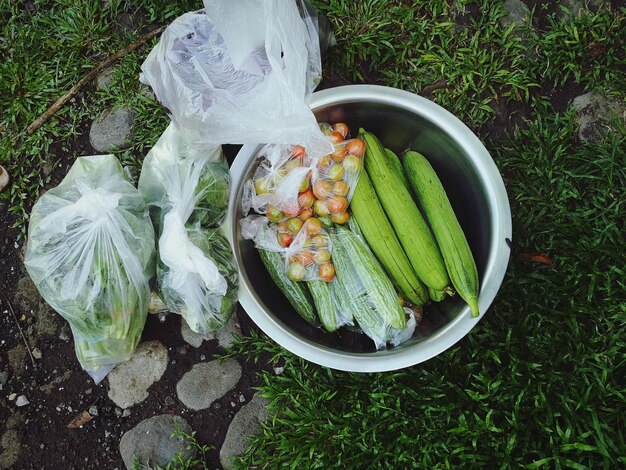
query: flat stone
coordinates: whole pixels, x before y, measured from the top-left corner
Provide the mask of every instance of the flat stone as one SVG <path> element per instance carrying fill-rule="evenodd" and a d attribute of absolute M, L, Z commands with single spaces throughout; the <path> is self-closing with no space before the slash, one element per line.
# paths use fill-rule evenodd
<path fill-rule="evenodd" d="M 105 90 L 110 87 L 113 81 L 113 76 L 114 72 L 113 68 L 107 68 L 96 77 L 96 88 L 99 90 Z"/>
<path fill-rule="evenodd" d="M 18 431 L 14 429 L 8 429 L 2 436 L 0 439 L 0 468 L 13 468 L 13 466 L 18 460 L 20 452 L 20 436 Z"/>
<path fill-rule="evenodd" d="M 35 320 L 34 329 L 36 337 L 54 337 L 58 334 L 59 328 L 62 323 L 62 319 L 45 301 L 41 296 L 37 288 L 34 284 L 29 276 L 23 276 L 18 281 L 14 297 L 15 305 L 24 313 L 33 315 Z"/>
<path fill-rule="evenodd" d="M 235 416 L 230 424 L 223 444 L 220 450 L 220 461 L 225 470 L 234 468 L 231 462 L 232 458 L 243 454 L 247 446 L 249 437 L 259 434 L 262 429 L 261 424 L 268 420 L 267 400 L 257 393 L 248 404 L 244 405 Z"/>
<path fill-rule="evenodd" d="M 123 106 L 106 110 L 97 120 L 93 122 L 90 131 L 90 143 L 95 150 L 104 153 L 108 153 L 127 148 L 130 144 L 133 130 L 133 113 L 129 108 Z"/>
<path fill-rule="evenodd" d="M 512 25 L 519 26 L 526 24 L 530 16 L 530 11 L 527 5 L 520 0 L 506 0 L 503 5 L 503 11 L 507 14 L 499 18 L 500 23 L 502 27 L 507 28 Z"/>
<path fill-rule="evenodd" d="M 139 344 L 130 360 L 119 364 L 108 374 L 109 388 L 108 397 L 121 408 L 127 408 L 143 401 L 148 397 L 147 389 L 161 378 L 167 367 L 168 355 L 166 348 L 158 341 L 150 341 Z"/>
<path fill-rule="evenodd" d="M 613 123 L 616 118 L 619 119 L 626 113 L 626 107 L 625 103 L 617 98 L 613 98 L 609 96 L 603 96 L 595 92 L 591 92 L 574 98 L 572 104 L 579 116 L 579 131 L 578 135 L 580 140 L 594 143 L 601 140 L 614 130 Z"/>
<path fill-rule="evenodd" d="M 127 469 L 133 469 L 135 456 L 141 464 L 153 468 L 157 466 L 166 466 L 177 452 L 182 451 L 183 460 L 189 459 L 195 455 L 195 449 L 187 450 L 187 442 L 183 439 L 172 437 L 172 433 L 178 429 L 187 434 L 191 434 L 192 429 L 186 420 L 178 416 L 172 416 L 164 414 L 152 417 L 141 422 L 122 436 L 119 446 L 119 450 Z"/>
<path fill-rule="evenodd" d="M 217 360 L 207 363 L 200 363 L 193 366 L 191 370 L 184 375 L 177 384 L 177 395 L 180 401 L 188 408 L 195 410 L 200 410 L 208 408 L 214 401 L 221 397 L 235 386 L 241 377 L 242 373 L 241 365 L 234 359 L 230 358 L 223 361 Z"/>
<path fill-rule="evenodd" d="M 237 317 L 234 313 L 224 327 L 217 330 L 216 331 L 203 334 L 197 333 L 191 330 L 186 321 L 181 321 L 181 333 L 183 340 L 193 347 L 198 348 L 202 345 L 203 341 L 217 340 L 219 345 L 223 348 L 229 348 L 235 341 L 235 335 L 240 335 L 241 331 L 237 321 Z"/>

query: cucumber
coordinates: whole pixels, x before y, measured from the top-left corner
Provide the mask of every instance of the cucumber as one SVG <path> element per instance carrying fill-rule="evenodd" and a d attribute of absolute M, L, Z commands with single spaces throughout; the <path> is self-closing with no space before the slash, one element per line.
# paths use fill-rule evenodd
<path fill-rule="evenodd" d="M 285 263 L 280 253 L 257 248 L 257 250 L 264 265 L 272 279 L 299 315 L 310 324 L 316 326 L 318 325 L 318 320 L 313 300 L 305 284 L 292 281 L 287 276 L 285 272 Z"/>
<path fill-rule="evenodd" d="M 388 161 L 393 171 L 397 178 L 401 179 L 408 191 L 410 187 L 406 176 L 403 170 L 401 161 L 395 153 L 389 149 L 385 148 L 385 152 Z"/>
<path fill-rule="evenodd" d="M 364 331 L 381 331 L 381 325 L 390 325 L 395 328 L 401 329 L 406 326 L 406 316 L 391 282 L 376 259 L 354 233 L 344 227 L 338 227 L 329 231 L 333 249 L 332 254 L 336 272 L 335 281 L 339 281 L 349 297 L 342 300 L 349 306 L 351 315 L 355 318 Z"/>
<path fill-rule="evenodd" d="M 429 228 L 407 189 L 394 171 L 379 140 L 372 134 L 361 129 L 359 137 L 366 142 L 365 163 L 365 168 L 381 204 L 414 271 L 423 283 L 436 290 L 445 290 L 449 285 L 450 281 L 443 260 L 433 236 Z"/>
<path fill-rule="evenodd" d="M 402 248 L 382 207 L 366 172 L 361 173 L 351 201 L 352 217 L 356 222 L 369 246 L 385 270 L 399 290 L 410 302 L 416 305 L 421 305 L 427 302 L 428 296 L 426 290 L 414 272 L 408 259 Z"/>
<path fill-rule="evenodd" d="M 321 280 L 314 281 L 308 281 L 307 284 L 313 300 L 322 325 L 327 331 L 332 332 L 336 331 L 340 325 L 340 322 L 336 314 L 332 301 L 329 283 Z"/>
<path fill-rule="evenodd" d="M 403 163 L 408 179 L 429 222 L 442 253 L 446 268 L 449 274 L 452 284 L 458 293 L 469 305 L 473 316 L 479 316 L 478 303 L 478 295 L 479 283 L 476 265 L 468 243 L 443 187 L 435 171 L 424 156 L 414 151 L 407 151 L 404 155 Z"/>

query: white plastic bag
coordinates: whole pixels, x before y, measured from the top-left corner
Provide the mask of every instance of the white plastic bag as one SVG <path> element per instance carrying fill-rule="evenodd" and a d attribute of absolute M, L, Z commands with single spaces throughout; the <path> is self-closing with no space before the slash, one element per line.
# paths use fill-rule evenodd
<path fill-rule="evenodd" d="M 304 145 L 312 156 L 332 153 L 332 148 L 319 130 L 314 116 L 307 104 L 311 93 L 321 79 L 321 64 L 316 24 L 307 13 L 300 0 L 242 0 L 235 2 L 222 2 L 205 0 L 205 10 L 185 14 L 175 20 L 164 32 L 159 43 L 151 52 L 142 66 L 141 80 L 152 87 L 158 99 L 169 111 L 173 121 L 186 141 L 195 143 L 222 144 L 267 143 Z"/>
<path fill-rule="evenodd" d="M 48 191 L 39 199 L 33 208 L 30 221 L 25 266 L 43 298 L 70 323 L 73 332 L 77 356 L 83 368 L 98 382 L 118 363 L 129 359 L 141 335 L 146 318 L 150 296 L 149 281 L 154 273 L 154 231 L 142 195 L 129 181 L 117 159 L 112 155 L 79 157 L 59 186 Z"/>

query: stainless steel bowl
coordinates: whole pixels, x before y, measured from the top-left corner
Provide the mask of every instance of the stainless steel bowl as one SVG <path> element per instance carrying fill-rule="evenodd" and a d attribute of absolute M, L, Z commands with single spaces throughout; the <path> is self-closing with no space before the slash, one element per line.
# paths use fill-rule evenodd
<path fill-rule="evenodd" d="M 364 335 L 348 331 L 329 334 L 310 326 L 301 320 L 267 274 L 251 242 L 243 239 L 240 233 L 242 184 L 253 175 L 260 146 L 247 145 L 242 148 L 231 167 L 232 185 L 228 220 L 226 227 L 240 272 L 240 303 L 255 323 L 270 337 L 289 351 L 312 362 L 336 369 L 359 372 L 387 371 L 418 364 L 444 351 L 462 338 L 475 326 L 491 304 L 502 282 L 508 262 L 510 250 L 505 240 L 511 237 L 511 216 L 506 191 L 501 177 L 490 155 L 475 135 L 460 121 L 449 112 L 422 97 L 398 89 L 369 85 L 353 85 L 324 90 L 313 94 L 311 106 L 319 122 L 346 122 L 354 132 L 362 127 L 376 134 L 386 146 L 399 153 L 408 147 L 421 152 L 430 160 L 440 177 L 467 237 L 476 261 L 481 282 L 479 301 L 481 317 L 473 319 L 468 307 L 458 296 L 426 308 L 425 316 L 412 339 L 397 347 L 375 352 L 372 341 Z"/>

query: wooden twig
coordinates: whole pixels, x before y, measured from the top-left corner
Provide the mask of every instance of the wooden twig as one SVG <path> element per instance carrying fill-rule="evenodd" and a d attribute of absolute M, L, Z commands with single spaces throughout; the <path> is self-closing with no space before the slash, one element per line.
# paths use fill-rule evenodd
<path fill-rule="evenodd" d="M 47 120 L 55 114 L 71 99 L 78 94 L 81 88 L 94 79 L 98 74 L 118 60 L 139 47 L 163 31 L 166 26 L 162 26 L 153 30 L 130 44 L 123 49 L 108 57 L 102 62 L 88 73 L 63 96 L 52 105 L 39 117 L 28 126 L 27 133 L 31 134 L 44 124 Z"/>
<path fill-rule="evenodd" d="M 4 300 L 7 304 L 10 311 L 15 321 L 28 352 L 34 369 L 36 367 L 35 360 L 33 356 L 30 348 L 26 338 L 20 325 L 11 303 L 6 295 L 3 291 L 0 291 Z"/>
<path fill-rule="evenodd" d="M 424 95 L 431 94 L 434 90 L 442 88 L 447 84 L 448 80 L 446 79 L 442 79 L 426 85 L 421 89 L 421 94 Z"/>

